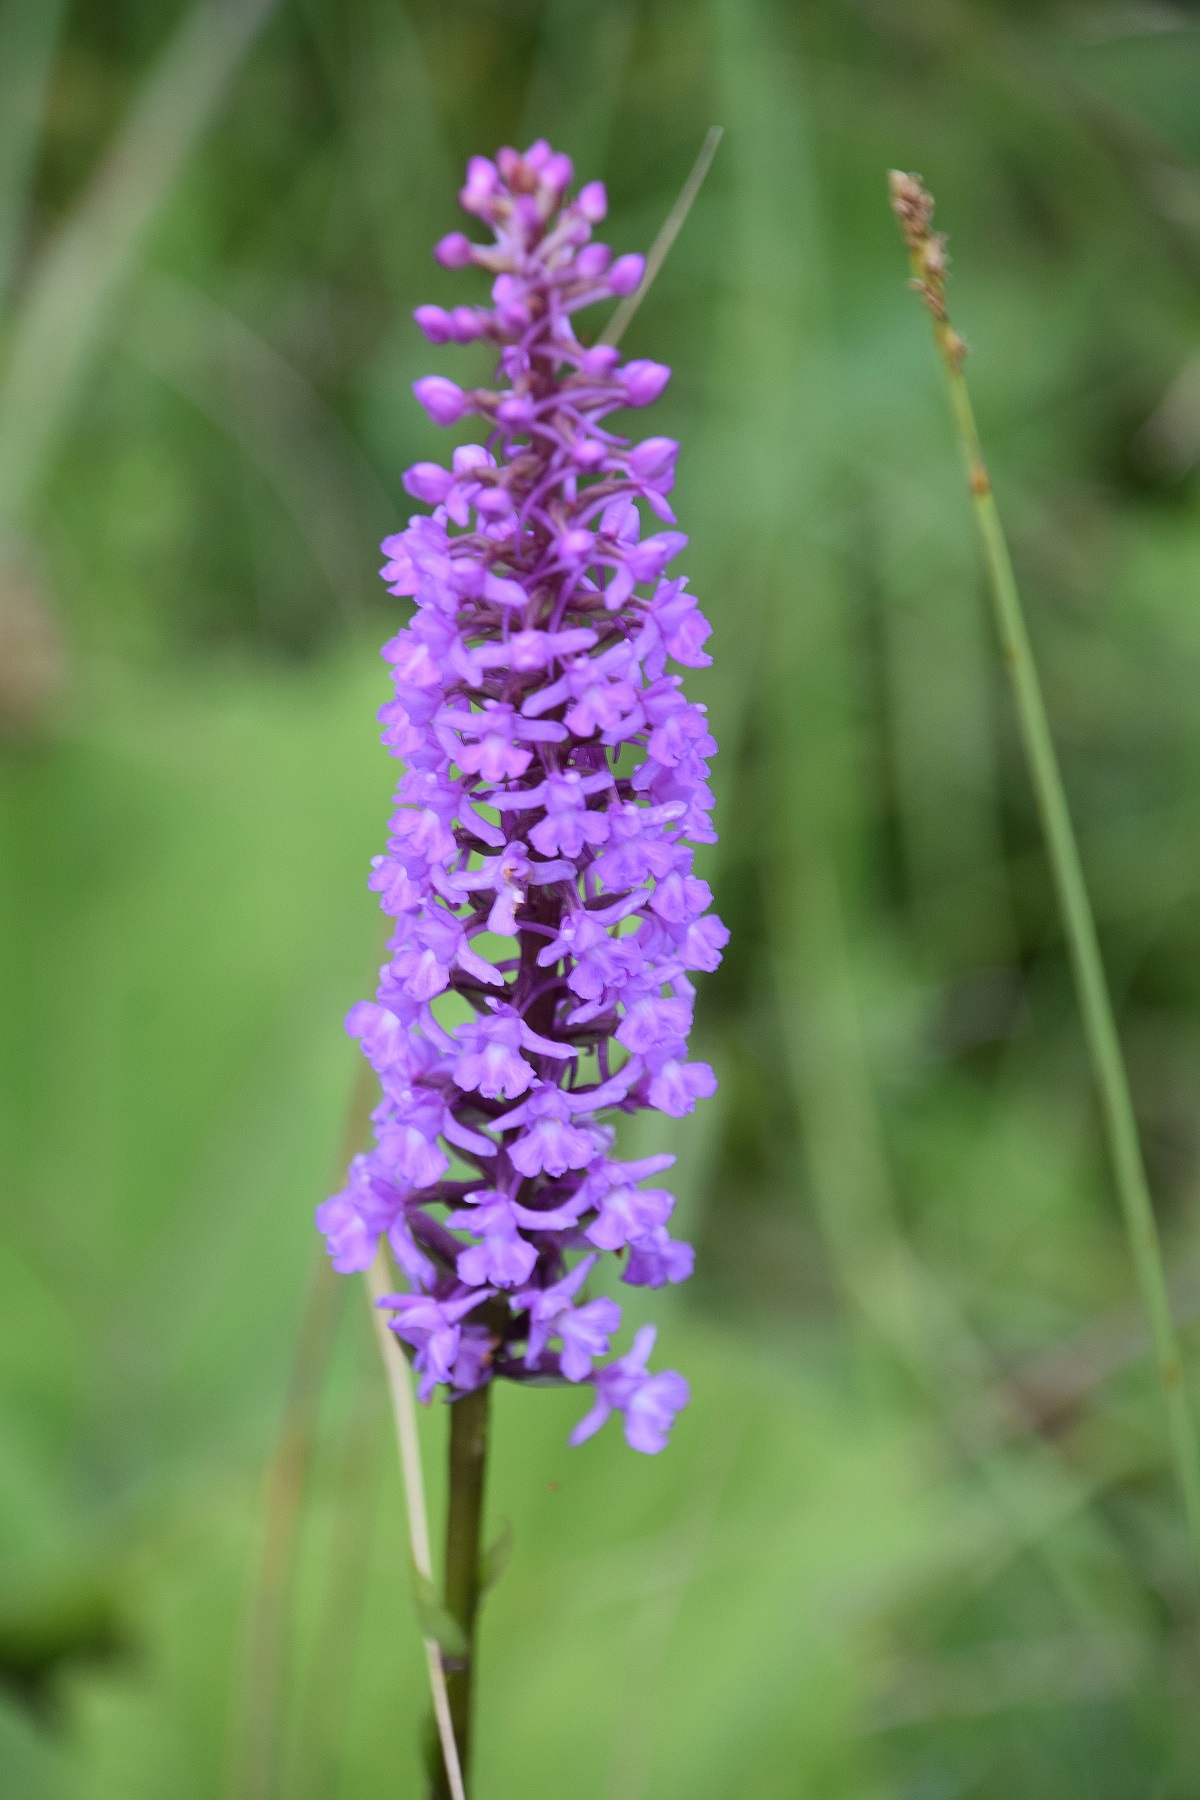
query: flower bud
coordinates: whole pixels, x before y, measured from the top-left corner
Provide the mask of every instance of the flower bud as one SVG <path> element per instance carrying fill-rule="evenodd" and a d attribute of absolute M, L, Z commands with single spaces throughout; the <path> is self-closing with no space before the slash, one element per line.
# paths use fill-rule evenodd
<path fill-rule="evenodd" d="M 668 366 L 649 360 L 635 360 L 628 363 L 621 372 L 628 402 L 632 406 L 639 407 L 653 403 L 663 391 L 669 380 L 671 371 Z"/>
<path fill-rule="evenodd" d="M 486 210 L 499 191 L 500 183 L 496 167 L 489 159 L 473 155 L 468 161 L 466 182 L 460 191 L 459 200 L 464 210 L 476 213 Z"/>
<path fill-rule="evenodd" d="M 674 464 L 679 447 L 676 441 L 666 437 L 653 437 L 643 441 L 631 451 L 628 459 L 631 471 L 641 479 L 648 480 L 661 475 Z"/>
<path fill-rule="evenodd" d="M 607 212 L 607 198 L 605 185 L 602 181 L 596 180 L 585 185 L 580 191 L 575 201 L 575 208 L 589 223 L 596 224 L 603 220 Z"/>
<path fill-rule="evenodd" d="M 503 399 L 498 406 L 496 414 L 498 421 L 509 428 L 521 429 L 531 424 L 535 416 L 534 404 L 527 397 L 514 395 Z"/>
<path fill-rule="evenodd" d="M 450 315 L 442 307 L 430 304 L 417 306 L 412 316 L 428 341 L 434 344 L 441 344 L 449 341 L 453 333 Z"/>
<path fill-rule="evenodd" d="M 558 541 L 559 552 L 565 561 L 577 561 L 591 555 L 594 547 L 594 536 L 587 528 L 575 528 L 563 534 Z"/>
<path fill-rule="evenodd" d="M 615 346 L 607 345 L 597 345 L 587 351 L 581 359 L 581 372 L 590 377 L 603 379 L 611 374 L 619 361 L 619 352 Z"/>
<path fill-rule="evenodd" d="M 542 223 L 541 214 L 536 200 L 532 195 L 522 194 L 517 196 L 513 204 L 514 219 L 526 234 L 531 234 L 537 231 Z"/>
<path fill-rule="evenodd" d="M 440 425 L 454 424 L 463 414 L 467 406 L 467 397 L 458 385 L 446 378 L 434 375 L 421 378 L 412 384 L 414 394 L 433 422 Z"/>
<path fill-rule="evenodd" d="M 414 498 L 435 506 L 440 505 L 445 499 L 453 485 L 453 476 L 441 466 L 432 462 L 421 462 L 414 465 L 405 472 L 402 478 L 404 488 Z"/>
<path fill-rule="evenodd" d="M 502 274 L 494 282 L 492 292 L 501 324 L 511 330 L 521 331 L 531 321 L 526 286 L 512 274 Z"/>
<path fill-rule="evenodd" d="M 559 153 L 550 156 L 541 171 L 542 182 L 559 196 L 569 185 L 573 176 L 573 166 L 570 158 L 564 153 Z"/>
<path fill-rule="evenodd" d="M 490 469 L 495 467 L 495 460 L 481 444 L 467 444 L 456 448 L 453 453 L 452 464 L 455 477 L 461 477 L 482 469 Z"/>
<path fill-rule="evenodd" d="M 474 247 L 463 232 L 451 232 L 442 238 L 436 245 L 433 253 L 436 261 L 442 266 L 448 269 L 460 269 L 470 265 Z"/>
<path fill-rule="evenodd" d="M 591 281 L 599 279 L 608 267 L 611 260 L 611 251 L 608 246 L 597 243 L 588 246 L 577 255 L 574 266 L 574 272 L 580 279 Z"/>
<path fill-rule="evenodd" d="M 464 305 L 454 307 L 449 316 L 450 334 L 457 343 L 464 344 L 474 341 L 483 334 L 483 321 L 475 308 Z"/>
<path fill-rule="evenodd" d="M 623 296 L 630 294 L 637 288 L 643 277 L 645 266 L 645 258 L 639 254 L 635 253 L 620 257 L 612 266 L 608 274 L 608 285 L 612 295 Z"/>
<path fill-rule="evenodd" d="M 577 439 L 571 450 L 572 459 L 580 468 L 593 469 L 602 464 L 607 454 L 606 446 L 597 438 Z"/>
<path fill-rule="evenodd" d="M 686 546 L 688 539 L 686 534 L 676 531 L 666 531 L 646 539 L 629 553 L 627 563 L 636 580 L 646 582 L 657 579 L 668 562 Z"/>

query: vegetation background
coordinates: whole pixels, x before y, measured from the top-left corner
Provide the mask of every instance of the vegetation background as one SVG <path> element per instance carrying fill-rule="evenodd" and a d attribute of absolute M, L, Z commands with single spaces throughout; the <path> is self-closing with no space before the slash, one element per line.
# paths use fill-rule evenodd
<path fill-rule="evenodd" d="M 354 1800 L 418 1795 L 423 1683 L 386 1405 L 358 1284 L 342 1284 L 293 1555 L 279 1529 L 304 1467 L 304 1379 L 281 1464 L 278 1433 L 354 1062 L 339 1021 L 370 981 L 376 915 L 363 883 L 394 777 L 373 726 L 395 608 L 375 578 L 377 541 L 406 512 L 399 471 L 444 447 L 409 396 L 417 373 L 474 371 L 476 351 L 429 351 L 409 310 L 466 291 L 430 261 L 469 153 L 545 134 L 609 186 L 616 248 L 648 244 L 713 122 L 727 133 L 695 211 L 626 342 L 677 371 L 655 424 L 683 442 L 678 500 L 694 585 L 716 625 L 714 666 L 694 682 L 717 730 L 720 845 L 705 864 L 735 938 L 698 1018 L 722 1091 L 695 1120 L 643 1127 L 680 1150 L 680 1207 L 700 1252 L 697 1279 L 654 1310 L 696 1397 L 660 1460 L 631 1456 L 615 1431 L 569 1452 L 575 1394 L 503 1392 L 489 1509 L 515 1546 L 484 1618 L 478 1785 L 482 1800 L 569 1793 L 576 1800 L 1194 1798 L 1200 1791 L 1200 1579 L 1190 1561 L 1035 817 L 994 648 L 940 374 L 885 198 L 889 165 L 921 170 L 954 242 L 953 306 L 1024 591 L 1112 976 L 1181 1321 L 1200 1307 L 1200 8 L 1091 0 L 2 0 L 0 52 L 0 1789 L 13 1800 Z M 436 1479 L 445 1419 L 422 1421 Z"/>

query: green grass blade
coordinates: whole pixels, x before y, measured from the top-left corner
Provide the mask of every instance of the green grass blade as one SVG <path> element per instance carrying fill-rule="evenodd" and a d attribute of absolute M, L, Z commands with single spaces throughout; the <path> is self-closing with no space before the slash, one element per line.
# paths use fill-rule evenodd
<path fill-rule="evenodd" d="M 122 280 L 189 155 L 212 120 L 239 65 L 278 0 L 202 0 L 187 15 L 164 50 L 130 114 L 79 203 L 49 245 L 35 271 L 16 318 L 0 398 L 0 524 L 16 524 L 47 465 Z"/>

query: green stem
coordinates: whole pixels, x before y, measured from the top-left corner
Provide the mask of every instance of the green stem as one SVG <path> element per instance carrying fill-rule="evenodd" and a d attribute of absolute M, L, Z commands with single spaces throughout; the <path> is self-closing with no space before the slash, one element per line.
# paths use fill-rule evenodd
<path fill-rule="evenodd" d="M 946 320 L 934 318 L 935 337 L 946 368 L 958 437 L 965 461 L 976 520 L 983 547 L 1002 650 L 1014 693 L 1019 725 L 1060 906 L 1116 1182 L 1142 1298 L 1149 1320 L 1158 1372 L 1166 1402 L 1169 1430 L 1194 1546 L 1200 1558 L 1200 1445 L 1184 1384 L 1182 1360 L 1168 1296 L 1160 1244 L 1129 1087 L 1082 866 L 1003 528 L 999 517 L 962 368 L 962 346 Z"/>
<path fill-rule="evenodd" d="M 460 1626 L 468 1646 L 464 1656 L 444 1659 L 451 1718 L 468 1796 L 472 1790 L 469 1763 L 471 1730 L 476 1620 L 480 1596 L 480 1570 L 489 1413 L 490 1382 L 454 1401 L 450 1407 L 449 1488 L 447 1517 L 445 1594 L 446 1608 Z M 444 1769 L 440 1769 L 433 1788 L 434 1800 L 450 1800 Z"/>

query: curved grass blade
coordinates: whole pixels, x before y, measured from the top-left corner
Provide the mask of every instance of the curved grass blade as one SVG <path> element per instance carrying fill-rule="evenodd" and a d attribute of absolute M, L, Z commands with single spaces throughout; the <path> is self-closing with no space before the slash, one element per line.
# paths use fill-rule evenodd
<path fill-rule="evenodd" d="M 201 0 L 177 28 L 76 208 L 53 237 L 33 274 L 14 321 L 0 396 L 0 525 L 12 527 L 19 520 L 45 471 L 119 289 L 148 230 L 162 208 L 188 156 L 210 124 L 242 60 L 278 0 Z"/>

